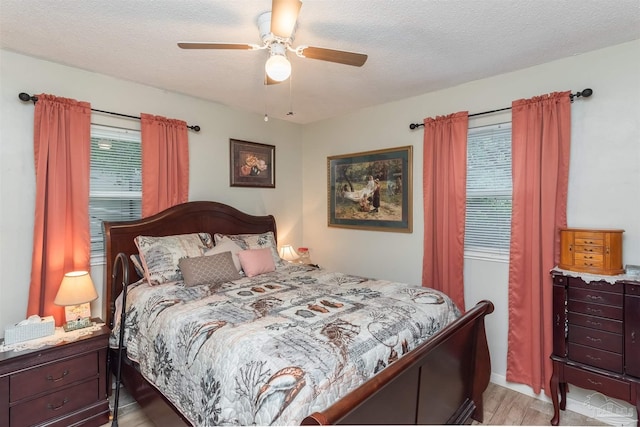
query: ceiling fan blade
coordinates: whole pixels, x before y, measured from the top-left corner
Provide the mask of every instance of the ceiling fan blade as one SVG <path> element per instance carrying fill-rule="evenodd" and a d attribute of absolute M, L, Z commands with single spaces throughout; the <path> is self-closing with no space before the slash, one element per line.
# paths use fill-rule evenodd
<path fill-rule="evenodd" d="M 276 36 L 285 39 L 289 38 L 292 34 L 294 30 L 299 12 L 303 2 L 299 0 L 272 0 L 271 25 L 271 32 Z"/>
<path fill-rule="evenodd" d="M 178 46 L 183 49 L 222 49 L 245 50 L 252 50 L 258 47 L 255 45 L 243 43 L 223 43 L 201 42 L 179 42 Z"/>
<path fill-rule="evenodd" d="M 347 65 L 360 67 L 366 62 L 368 55 L 364 54 L 330 49 L 306 46 L 308 47 L 298 47 L 299 56 L 307 58 L 315 59 L 343 64 Z"/>

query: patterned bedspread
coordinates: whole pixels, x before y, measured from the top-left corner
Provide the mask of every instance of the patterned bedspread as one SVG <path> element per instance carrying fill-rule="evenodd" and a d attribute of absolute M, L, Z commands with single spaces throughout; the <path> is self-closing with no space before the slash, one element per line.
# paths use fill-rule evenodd
<path fill-rule="evenodd" d="M 299 425 L 305 416 L 324 409 L 411 350 L 461 314 L 448 297 L 434 290 L 381 280 L 374 280 L 297 265 L 293 265 L 274 272 L 223 284 L 188 287 L 176 282 L 152 287 L 143 282 L 131 286 L 127 297 L 126 344 L 129 357 L 139 363 L 142 374 L 153 384 L 195 425 Z M 117 327 L 110 341 L 117 347 Z"/>

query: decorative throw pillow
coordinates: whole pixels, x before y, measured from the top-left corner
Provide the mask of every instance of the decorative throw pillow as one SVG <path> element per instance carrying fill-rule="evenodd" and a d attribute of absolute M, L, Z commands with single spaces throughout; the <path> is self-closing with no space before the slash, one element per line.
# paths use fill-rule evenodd
<path fill-rule="evenodd" d="M 145 276 L 144 267 L 142 266 L 142 262 L 139 254 L 131 254 L 130 259 L 139 278 L 144 278 Z"/>
<path fill-rule="evenodd" d="M 204 255 L 208 256 L 225 252 L 231 252 L 234 265 L 236 266 L 238 272 L 241 272 L 242 268 L 239 260 L 237 254 L 244 249 L 232 241 L 232 240 L 225 236 L 212 248 L 205 251 Z"/>
<path fill-rule="evenodd" d="M 278 254 L 276 240 L 273 232 L 269 231 L 269 232 L 258 234 L 248 234 L 226 235 L 220 234 L 218 233 L 214 234 L 214 238 L 216 245 L 225 237 L 227 237 L 243 249 L 256 249 L 269 248 L 273 259 L 274 265 L 278 267 L 285 265 L 286 262 L 281 259 Z"/>
<path fill-rule="evenodd" d="M 188 234 L 159 237 L 145 236 L 138 236 L 134 239 L 135 243 L 138 248 L 145 274 L 146 279 L 150 285 L 155 285 L 168 282 L 182 280 L 182 275 L 178 265 L 180 259 L 183 258 L 202 256 L 204 251 L 212 246 L 212 241 L 211 236 L 207 233 L 193 233 Z"/>
<path fill-rule="evenodd" d="M 237 270 L 233 261 L 231 251 L 206 256 L 179 259 L 179 267 L 184 278 L 185 286 L 193 286 L 205 284 L 215 284 L 235 280 L 242 277 Z"/>
<path fill-rule="evenodd" d="M 251 249 L 240 251 L 238 254 L 242 267 L 247 277 L 252 277 L 264 273 L 270 272 L 275 270 L 275 263 L 274 263 L 270 248 L 264 248 L 262 249 Z"/>

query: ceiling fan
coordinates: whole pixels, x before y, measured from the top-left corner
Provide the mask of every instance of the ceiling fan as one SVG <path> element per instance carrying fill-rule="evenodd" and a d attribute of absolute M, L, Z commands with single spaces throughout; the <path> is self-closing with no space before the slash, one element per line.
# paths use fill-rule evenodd
<path fill-rule="evenodd" d="M 272 11 L 261 14 L 258 18 L 257 23 L 262 44 L 203 42 L 179 42 L 178 46 L 183 49 L 220 49 L 243 50 L 269 50 L 269 57 L 265 65 L 265 84 L 275 84 L 286 80 L 291 75 L 291 65 L 287 57 L 287 52 L 291 52 L 302 58 L 309 58 L 359 67 L 365 63 L 368 57 L 366 54 L 309 46 L 292 47 L 297 19 L 302 4 L 301 0 L 272 0 Z"/>

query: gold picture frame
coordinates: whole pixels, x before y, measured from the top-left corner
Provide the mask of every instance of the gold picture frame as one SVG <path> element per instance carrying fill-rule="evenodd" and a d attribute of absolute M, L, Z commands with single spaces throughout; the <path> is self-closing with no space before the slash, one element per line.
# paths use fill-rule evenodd
<path fill-rule="evenodd" d="M 412 180 L 412 164 L 413 160 L 412 145 L 394 148 L 333 156 L 327 157 L 328 201 L 328 226 L 368 230 L 412 233 Z"/>

